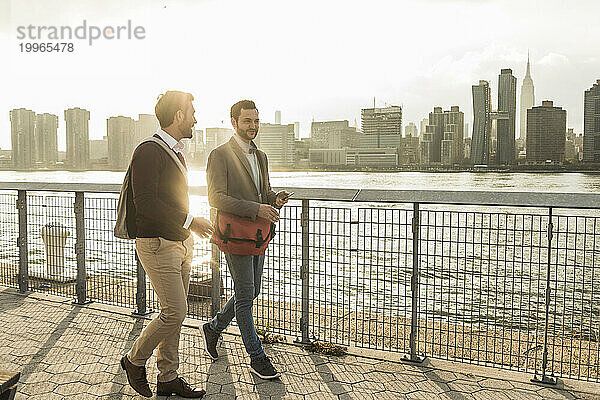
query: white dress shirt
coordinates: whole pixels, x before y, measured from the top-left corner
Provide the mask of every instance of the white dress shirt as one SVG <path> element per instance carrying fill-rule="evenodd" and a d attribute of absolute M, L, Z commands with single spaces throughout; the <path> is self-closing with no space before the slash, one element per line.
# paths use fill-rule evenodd
<path fill-rule="evenodd" d="M 257 190 L 260 200 L 262 201 L 260 186 L 260 176 L 258 162 L 256 152 L 251 152 L 250 150 L 255 148 L 243 140 L 236 134 L 233 135 L 236 141 L 240 146 L 242 150 L 245 154 L 251 168 L 252 173 L 255 186 Z"/>

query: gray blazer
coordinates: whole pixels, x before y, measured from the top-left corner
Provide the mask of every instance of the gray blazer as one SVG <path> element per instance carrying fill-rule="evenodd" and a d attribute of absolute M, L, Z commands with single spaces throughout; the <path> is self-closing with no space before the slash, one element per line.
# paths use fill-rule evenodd
<path fill-rule="evenodd" d="M 257 216 L 260 202 L 279 208 L 275 205 L 276 194 L 270 186 L 267 157 L 265 153 L 257 149 L 256 153 L 259 167 L 261 200 L 259 200 L 259 194 L 254 183 L 250 166 L 244 153 L 233 136 L 229 141 L 211 151 L 208 159 L 207 170 L 208 199 L 210 206 L 225 212 L 255 220 Z M 257 147 L 252 141 L 250 146 Z"/>

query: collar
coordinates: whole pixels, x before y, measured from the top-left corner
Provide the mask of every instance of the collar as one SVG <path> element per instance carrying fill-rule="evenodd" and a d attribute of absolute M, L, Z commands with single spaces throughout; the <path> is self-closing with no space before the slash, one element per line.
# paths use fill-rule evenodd
<path fill-rule="evenodd" d="M 247 143 L 240 138 L 237 134 L 234 134 L 233 136 L 237 143 L 245 154 L 250 154 L 251 150 L 256 150 L 257 148 L 255 144 L 251 141 L 251 144 Z"/>
<path fill-rule="evenodd" d="M 162 129 L 158 129 L 156 133 L 173 151 L 178 152 L 183 152 L 184 146 L 184 144 L 180 141 L 178 141 L 169 134 L 163 130 Z"/>

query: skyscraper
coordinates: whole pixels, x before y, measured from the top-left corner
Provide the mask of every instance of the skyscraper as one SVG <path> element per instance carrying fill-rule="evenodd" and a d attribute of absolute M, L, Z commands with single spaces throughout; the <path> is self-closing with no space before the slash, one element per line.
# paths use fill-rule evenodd
<path fill-rule="evenodd" d="M 296 121 L 298 122 L 294 122 L 294 130 L 295 140 L 300 140 L 300 122 Z"/>
<path fill-rule="evenodd" d="M 35 112 L 22 108 L 18 109 L 14 109 L 10 111 L 11 130 L 12 158 L 12 163 L 14 168 L 32 168 L 34 160 L 34 145 L 35 123 Z"/>
<path fill-rule="evenodd" d="M 527 119 L 527 110 L 534 106 L 535 102 L 534 87 L 533 81 L 531 77 L 530 70 L 530 66 L 529 55 L 528 55 L 526 71 L 526 74 L 521 87 L 520 106 L 520 139 L 526 141 Z"/>
<path fill-rule="evenodd" d="M 118 116 L 116 117 L 111 117 L 107 119 L 108 153 L 108 164 L 110 168 L 119 169 L 126 168 L 129 163 L 135 144 L 136 137 L 135 122 L 131 117 Z"/>
<path fill-rule="evenodd" d="M 405 132 L 404 131 L 406 137 L 407 136 L 418 137 L 418 129 L 416 125 L 412 122 L 411 122 L 404 128 Z"/>
<path fill-rule="evenodd" d="M 213 149 L 226 142 L 232 137 L 235 132 L 229 128 L 216 127 L 214 128 L 206 128 L 205 132 L 206 140 L 206 153 L 209 154 Z"/>
<path fill-rule="evenodd" d="M 460 112 L 459 106 L 451 106 L 451 109 L 444 111 L 444 118 L 443 122 L 444 126 L 443 133 L 443 138 L 441 144 L 441 161 L 443 165 L 448 165 L 450 166 L 463 163 L 464 114 L 461 110 Z"/>
<path fill-rule="evenodd" d="M 66 123 L 66 166 L 73 169 L 87 169 L 89 162 L 89 122 L 90 114 L 88 110 L 77 108 L 72 108 L 64 111 L 64 116 Z"/>
<path fill-rule="evenodd" d="M 276 110 L 275 113 L 275 124 L 281 124 L 281 112 L 280 110 Z"/>
<path fill-rule="evenodd" d="M 338 149 L 346 147 L 354 148 L 359 146 L 359 136 L 362 136 L 355 129 L 350 127 L 347 119 L 342 121 L 311 121 L 311 131 L 310 136 L 313 143 L 313 148 L 336 148 Z"/>
<path fill-rule="evenodd" d="M 585 91 L 584 98 L 584 125 L 583 152 L 584 162 L 591 162 L 600 163 L 600 79 L 598 79 L 591 88 Z"/>
<path fill-rule="evenodd" d="M 134 147 L 146 138 L 152 136 L 159 128 L 159 124 L 157 119 L 155 115 L 151 114 L 139 114 L 138 119 L 135 123 L 135 137 L 133 141 Z"/>
<path fill-rule="evenodd" d="M 435 126 L 427 124 L 425 126 L 425 130 L 421 132 L 420 139 L 420 162 L 424 165 L 428 165 L 432 162 L 431 157 L 432 152 L 433 154 L 433 138 L 434 134 Z"/>
<path fill-rule="evenodd" d="M 258 147 L 268 155 L 270 165 L 289 168 L 294 166 L 295 162 L 294 124 L 284 125 L 261 123 L 257 137 L 254 141 Z"/>
<path fill-rule="evenodd" d="M 424 164 L 433 164 L 440 163 L 447 166 L 463 163 L 464 113 L 460 111 L 458 106 L 452 106 L 450 110 L 442 111 L 442 107 L 434 107 L 433 112 L 429 114 L 429 123 L 426 128 L 421 144 L 421 162 Z"/>
<path fill-rule="evenodd" d="M 559 107 L 554 107 L 552 101 L 543 101 L 541 106 L 533 107 L 527 111 L 527 130 L 526 159 L 528 163 L 547 163 L 548 161 L 559 164 L 563 162 L 565 157 L 566 115 L 566 111 Z"/>
<path fill-rule="evenodd" d="M 57 134 L 58 124 L 58 116 L 51 114 L 45 113 L 36 115 L 36 121 L 34 141 L 34 160 L 38 165 L 47 166 L 54 166 L 58 160 Z"/>
<path fill-rule="evenodd" d="M 420 153 L 419 138 L 418 136 L 407 135 L 401 139 L 401 145 L 398 156 L 400 164 L 404 165 L 417 166 L 420 162 Z"/>
<path fill-rule="evenodd" d="M 474 115 L 472 141 L 471 146 L 471 160 L 474 165 L 487 165 L 489 162 L 489 145 L 491 130 L 491 93 L 489 83 L 484 80 L 480 80 L 478 85 L 472 85 L 473 103 L 473 111 Z"/>
<path fill-rule="evenodd" d="M 463 156 L 465 160 L 470 160 L 471 156 L 471 148 L 472 138 L 470 137 L 465 137 L 463 140 Z"/>
<path fill-rule="evenodd" d="M 426 131 L 426 127 L 429 123 L 429 121 L 427 117 L 425 118 L 423 118 L 420 122 L 420 128 L 419 135 L 423 135 Z"/>
<path fill-rule="evenodd" d="M 578 161 L 577 152 L 575 144 L 575 136 L 574 129 L 572 128 L 568 128 L 567 131 L 566 135 L 565 150 L 565 159 L 568 159 L 572 161 Z"/>
<path fill-rule="evenodd" d="M 498 112 L 506 115 L 505 118 L 497 119 L 497 144 L 496 163 L 500 165 L 510 165 L 514 163 L 515 157 L 515 134 L 516 112 L 516 79 L 512 74 L 512 69 L 502 69 L 499 76 L 498 93 Z"/>
<path fill-rule="evenodd" d="M 390 106 L 385 108 L 367 108 L 361 110 L 362 128 L 363 133 L 371 135 L 378 135 L 393 134 L 402 135 L 402 107 L 398 106 Z"/>
<path fill-rule="evenodd" d="M 444 114 L 441 107 L 434 107 L 433 112 L 429 113 L 429 125 L 431 128 L 427 129 L 426 127 L 426 132 L 433 134 L 427 139 L 432 141 L 428 152 L 428 163 L 437 163 L 441 162 L 441 144 L 443 139 L 445 126 L 444 121 Z"/>

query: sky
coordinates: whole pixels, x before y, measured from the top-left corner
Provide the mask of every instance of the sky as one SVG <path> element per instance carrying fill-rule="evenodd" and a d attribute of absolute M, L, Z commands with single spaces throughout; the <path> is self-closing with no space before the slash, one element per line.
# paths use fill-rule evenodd
<path fill-rule="evenodd" d="M 600 1 L 474 0 L 359 1 L 213 0 L 1 0 L 0 5 L 0 50 L 5 56 L 0 64 L 0 84 L 4 93 L 0 98 L 0 149 L 10 149 L 10 109 L 24 107 L 39 113 L 49 112 L 59 115 L 59 149 L 64 149 L 65 133 L 63 110 L 74 106 L 90 110 L 90 139 L 99 139 L 106 134 L 106 118 L 120 114 L 136 118 L 139 113 L 153 113 L 157 96 L 170 88 L 193 93 L 198 128 L 228 126 L 230 105 L 245 97 L 256 101 L 262 122 L 274 122 L 274 110 L 282 110 L 282 123 L 300 122 L 301 136 L 308 136 L 311 121 L 342 120 L 360 124 L 360 109 L 373 106 L 403 105 L 403 125 L 421 120 L 436 107 L 459 106 L 472 130 L 472 107 L 471 86 L 483 78 L 491 82 L 493 107 L 497 102 L 497 85 L 500 68 L 511 68 L 517 79 L 517 102 L 529 50 L 537 105 L 548 99 L 567 110 L 567 125 L 580 134 L 583 128 L 583 94 L 600 76 L 600 24 L 596 23 L 600 10 Z M 18 37 L 19 26 L 80 26 L 85 23 L 103 28 L 130 24 L 144 28 L 144 39 L 82 40 L 56 40 L 52 42 L 73 42 L 74 52 L 33 53 L 21 52 L 20 45 L 41 41 Z"/>

